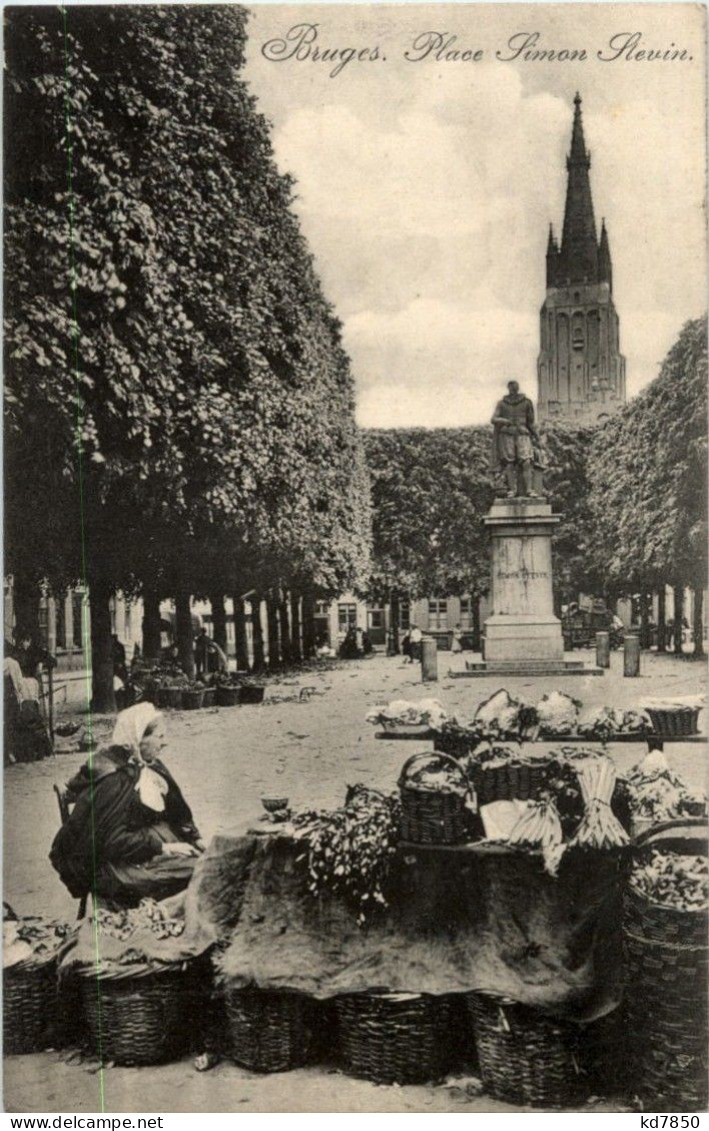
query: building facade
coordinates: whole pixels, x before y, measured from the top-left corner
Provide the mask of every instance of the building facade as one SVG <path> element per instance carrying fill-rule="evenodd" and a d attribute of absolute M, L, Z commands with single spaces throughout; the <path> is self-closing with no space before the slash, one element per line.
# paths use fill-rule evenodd
<path fill-rule="evenodd" d="M 581 97 L 575 96 L 571 146 L 567 161 L 567 190 L 562 236 L 560 246 L 550 225 L 546 259 L 546 295 L 540 314 L 540 351 L 538 359 L 538 419 L 542 421 L 558 419 L 579 425 L 589 425 L 614 412 L 626 401 L 626 363 L 620 352 L 619 321 L 613 299 L 612 263 L 608 235 L 604 220 L 597 240 L 589 174 L 591 158 L 585 144 L 581 110 Z"/>

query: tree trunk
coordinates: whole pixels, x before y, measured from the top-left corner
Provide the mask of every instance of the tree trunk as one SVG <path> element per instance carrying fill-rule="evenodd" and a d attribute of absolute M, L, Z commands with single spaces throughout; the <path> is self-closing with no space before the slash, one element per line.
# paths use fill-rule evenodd
<path fill-rule="evenodd" d="M 666 653 L 666 594 L 665 587 L 663 584 L 658 591 L 658 608 L 657 631 L 657 649 L 658 653 Z"/>
<path fill-rule="evenodd" d="M 292 639 L 291 626 L 289 620 L 289 595 L 287 590 L 282 590 L 279 596 L 278 607 L 278 618 L 280 634 L 281 648 L 281 655 L 284 664 L 289 664 L 292 660 Z"/>
<path fill-rule="evenodd" d="M 25 575 L 15 574 L 13 580 L 12 599 L 15 625 L 14 630 L 14 637 L 16 641 L 28 636 L 35 644 L 40 643 L 39 613 L 40 597 L 40 590 L 38 582 L 33 578 L 29 578 Z"/>
<path fill-rule="evenodd" d="M 398 592 L 392 591 L 390 595 L 390 626 L 388 646 L 387 650 L 389 655 L 396 655 L 400 654 L 399 634 L 400 618 L 400 600 Z"/>
<path fill-rule="evenodd" d="M 278 623 L 278 609 L 272 593 L 267 596 L 266 603 L 267 629 L 268 635 L 268 664 L 270 669 L 276 669 L 280 664 L 280 653 Z"/>
<path fill-rule="evenodd" d="M 235 643 L 237 670 L 246 672 L 250 669 L 248 649 L 248 642 L 246 620 L 243 600 L 235 594 L 233 598 Z M 260 629 L 260 607 L 257 601 L 254 605 L 252 600 L 252 622 L 258 620 Z M 257 636 L 255 622 L 253 628 L 254 656 L 254 667 L 256 667 L 256 642 Z M 259 631 L 261 642 L 261 652 L 263 647 L 262 636 Z M 261 666 L 264 660 L 261 655 Z"/>
<path fill-rule="evenodd" d="M 180 666 L 191 681 L 195 678 L 194 642 L 190 596 L 189 592 L 182 590 L 176 594 L 175 600 L 176 614 L 176 631 Z"/>
<path fill-rule="evenodd" d="M 216 644 L 226 653 L 227 651 L 227 640 L 226 617 L 224 602 L 224 596 L 221 594 L 212 594 L 209 599 L 212 612 L 213 638 Z"/>
<path fill-rule="evenodd" d="M 480 596 L 474 594 L 471 599 L 472 619 L 472 636 L 473 650 L 476 654 L 481 651 L 481 628 L 480 605 Z"/>
<path fill-rule="evenodd" d="M 262 671 L 266 666 L 263 629 L 261 614 L 261 594 L 256 594 L 251 597 L 252 619 L 253 655 L 253 670 L 258 671 Z"/>
<path fill-rule="evenodd" d="M 290 597 L 291 627 L 291 657 L 293 662 L 300 662 L 303 657 L 302 622 L 301 598 L 299 593 L 291 592 Z"/>
<path fill-rule="evenodd" d="M 110 606 L 111 588 L 100 579 L 89 577 L 89 593 L 91 616 L 92 711 L 98 713 L 110 713 L 116 711 L 116 706 L 113 682 L 114 677 Z"/>
<path fill-rule="evenodd" d="M 312 591 L 308 591 L 303 595 L 302 602 L 302 626 L 303 654 L 305 659 L 312 659 L 315 654 L 315 636 L 314 625 L 315 603 Z"/>
<path fill-rule="evenodd" d="M 144 587 L 143 594 L 143 655 L 146 659 L 155 660 L 159 659 L 161 648 L 161 632 L 160 599 L 158 591 Z"/>
<path fill-rule="evenodd" d="M 694 638 L 694 654 L 700 656 L 704 654 L 703 633 L 703 589 L 697 586 L 694 590 L 693 640 Z"/>
<path fill-rule="evenodd" d="M 647 650 L 650 646 L 649 613 L 649 605 L 647 592 L 643 589 L 640 594 L 639 601 L 640 623 L 640 647 Z"/>
<path fill-rule="evenodd" d="M 683 586 L 674 586 L 674 653 L 682 656 L 683 652 L 682 644 L 683 638 L 684 591 Z"/>

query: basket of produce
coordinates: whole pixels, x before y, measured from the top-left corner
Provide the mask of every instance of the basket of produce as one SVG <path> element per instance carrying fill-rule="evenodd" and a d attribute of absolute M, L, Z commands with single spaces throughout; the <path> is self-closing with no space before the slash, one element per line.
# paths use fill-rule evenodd
<path fill-rule="evenodd" d="M 368 722 L 381 726 L 384 733 L 389 737 L 414 738 L 432 736 L 432 732 L 440 728 L 447 718 L 446 713 L 439 701 L 434 699 L 424 699 L 419 701 L 395 700 L 386 705 L 379 705 L 371 709 L 365 717 Z"/>
<path fill-rule="evenodd" d="M 216 688 L 216 702 L 218 706 L 227 707 L 233 707 L 239 705 L 240 699 L 240 690 L 237 685 L 224 683 L 219 683 Z"/>
<path fill-rule="evenodd" d="M 245 683 L 240 685 L 238 692 L 238 702 L 242 705 L 254 705 L 263 703 L 265 691 L 265 685 L 249 684 Z"/>
<path fill-rule="evenodd" d="M 182 708 L 188 710 L 200 709 L 203 705 L 205 692 L 203 687 L 199 686 L 195 686 L 182 691 Z"/>
<path fill-rule="evenodd" d="M 470 993 L 467 999 L 472 1022 L 481 1078 L 486 1090 L 494 1097 L 514 1104 L 547 1107 L 562 1106 L 578 1095 L 582 1085 L 578 1057 L 579 1031 L 574 1024 L 547 1015 L 534 1008 L 480 993 Z"/>
<path fill-rule="evenodd" d="M 247 988 L 236 989 L 225 987 L 224 996 L 227 1024 L 227 1038 L 228 1054 L 236 1064 L 255 1072 L 279 1072 L 299 1067 L 307 1062 L 314 1044 L 314 1035 L 317 1030 L 317 1013 L 315 1003 L 303 994 Z"/>
<path fill-rule="evenodd" d="M 379 1084 L 400 1083 L 421 1083 L 437 1079 L 448 1071 L 453 1061 L 453 1051 L 449 1028 L 450 1012 L 449 998 L 411 993 L 362 993 L 342 996 L 336 999 L 336 1005 L 340 1048 L 346 1071 Z"/>
<path fill-rule="evenodd" d="M 467 725 L 462 724 L 453 718 L 442 723 L 434 738 L 434 750 L 456 758 L 463 758 L 473 753 L 479 745 L 487 740 L 487 728 L 472 723 Z"/>
<path fill-rule="evenodd" d="M 653 732 L 669 737 L 694 735 L 698 733 L 698 718 L 701 707 L 696 704 L 659 700 L 647 701 L 645 709 L 651 721 Z"/>
<path fill-rule="evenodd" d="M 183 698 L 184 688 L 181 686 L 165 685 L 159 685 L 155 690 L 154 702 L 157 707 L 162 708 L 181 709 L 183 704 Z"/>
<path fill-rule="evenodd" d="M 419 753 L 412 756 L 404 763 L 398 782 L 401 801 L 401 835 L 404 840 L 419 844 L 453 844 L 465 842 L 469 838 L 471 812 L 469 806 L 470 797 L 467 777 L 455 759 L 440 753 Z"/>
<path fill-rule="evenodd" d="M 706 815 L 706 797 L 702 791 L 691 789 L 681 775 L 672 770 L 664 753 L 660 751 L 652 751 L 630 770 L 627 778 L 634 831 L 638 833 L 647 831 L 658 824 L 686 817 L 701 817 Z"/>
<path fill-rule="evenodd" d="M 536 707 L 513 697 L 504 689 L 500 689 L 478 706 L 471 724 L 488 738 L 502 741 L 532 739 L 537 736 L 539 720 Z"/>
<path fill-rule="evenodd" d="M 635 1089 L 653 1109 L 696 1110 L 706 1106 L 709 1059 L 707 1044 L 707 988 L 709 884 L 706 825 L 703 820 L 687 819 L 661 824 L 636 838 L 637 851 L 624 899 L 623 934 L 626 965 L 625 1010 L 629 1051 Z"/>
<path fill-rule="evenodd" d="M 550 764 L 549 755 L 521 755 L 518 749 L 500 745 L 492 745 L 475 753 L 471 766 L 471 777 L 479 804 L 481 805 L 503 800 L 519 800 L 535 799 L 545 784 L 547 770 Z"/>
<path fill-rule="evenodd" d="M 47 922 L 39 918 L 19 919 L 7 908 L 8 916 L 3 921 L 3 1056 L 34 1053 L 57 1043 L 60 1014 L 58 1002 L 57 955 L 70 929 L 64 924 Z"/>

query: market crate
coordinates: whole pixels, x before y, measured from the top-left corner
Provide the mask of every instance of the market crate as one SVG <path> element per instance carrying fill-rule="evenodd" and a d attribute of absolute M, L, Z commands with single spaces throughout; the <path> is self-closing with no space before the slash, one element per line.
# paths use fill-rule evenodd
<path fill-rule="evenodd" d="M 467 779 L 459 764 L 449 756 L 435 752 L 414 754 L 404 764 L 398 781 L 401 799 L 401 836 L 403 840 L 418 844 L 461 844 L 470 838 L 471 813 L 467 806 L 469 796 Z M 437 762 L 451 770 L 465 791 L 446 791 L 421 788 L 410 776 L 415 764 L 422 761 Z"/>
<path fill-rule="evenodd" d="M 223 988 L 227 1027 L 227 1053 L 235 1063 L 252 1071 L 263 1072 L 279 1072 L 295 1068 L 307 1063 L 315 1043 L 314 1035 L 317 1030 L 317 1008 L 313 1000 L 302 994 L 251 988 L 231 988 Z"/>
<path fill-rule="evenodd" d="M 353 1074 L 378 1083 L 422 1083 L 435 1080 L 448 1072 L 455 1060 L 450 1031 L 451 1009 L 449 997 L 415 994 L 360 993 L 342 996 L 336 999 L 340 1050 L 345 1069 Z"/>
<path fill-rule="evenodd" d="M 81 977 L 81 990 L 90 1047 L 101 1059 L 125 1066 L 154 1065 L 177 1059 L 188 1050 L 195 1016 L 201 1016 L 202 1006 L 199 981 L 196 975 L 202 964 L 189 963 L 140 975 L 115 976 L 115 970 L 104 976 L 90 973 Z"/>
<path fill-rule="evenodd" d="M 236 685 L 227 685 L 219 684 L 216 689 L 216 702 L 218 706 L 227 707 L 238 706 L 240 690 Z"/>
<path fill-rule="evenodd" d="M 708 1099 L 709 1055 L 707 998 L 709 959 L 709 943 L 706 911 L 668 907 L 629 885 L 623 897 L 623 938 L 625 965 L 624 1008 L 632 1088 L 652 1110 L 692 1111 L 705 1109 Z M 659 824 L 636 838 L 636 848 L 660 848 L 689 855 L 704 855 L 707 851 L 705 820 L 688 818 Z"/>

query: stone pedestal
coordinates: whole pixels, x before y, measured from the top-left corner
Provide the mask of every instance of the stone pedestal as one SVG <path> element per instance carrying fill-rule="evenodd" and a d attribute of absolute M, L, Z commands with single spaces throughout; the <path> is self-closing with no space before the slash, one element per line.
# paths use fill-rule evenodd
<path fill-rule="evenodd" d="M 487 666 L 497 670 L 556 671 L 563 663 L 564 655 L 561 625 L 553 610 L 551 544 L 552 533 L 561 516 L 553 515 L 550 504 L 540 499 L 496 499 L 485 521 L 492 534 L 492 615 L 486 619 L 484 658 Z"/>

